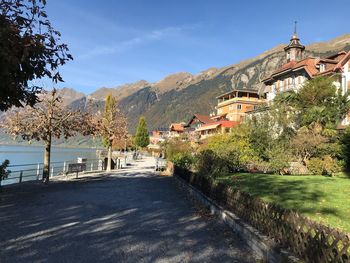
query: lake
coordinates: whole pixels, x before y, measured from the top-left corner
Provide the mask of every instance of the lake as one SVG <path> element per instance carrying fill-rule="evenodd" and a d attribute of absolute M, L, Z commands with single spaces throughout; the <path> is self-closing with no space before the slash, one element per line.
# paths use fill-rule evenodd
<path fill-rule="evenodd" d="M 9 178 L 1 183 L 3 185 L 18 182 L 21 171 L 23 176 L 23 181 L 33 180 L 37 177 L 42 176 L 42 165 L 44 157 L 44 146 L 19 146 L 15 145 L 11 146 L 7 145 L 0 145 L 0 160 L 1 164 L 7 158 L 10 162 L 9 170 L 12 171 Z M 96 149 L 84 148 L 72 148 L 52 147 L 51 156 L 51 171 L 52 175 L 56 175 L 61 174 L 64 168 L 64 161 L 67 164 L 76 162 L 78 157 L 87 158 L 87 167 L 92 170 L 97 168 L 98 163 L 96 153 Z M 39 163 L 39 169 L 37 168 Z"/>
<path fill-rule="evenodd" d="M 6 159 L 10 160 L 10 165 L 15 165 L 37 163 L 42 163 L 44 156 L 44 146 L 18 146 L 16 145 L 12 146 L 4 145 L 0 145 L 0 162 Z M 77 157 L 82 157 L 90 159 L 96 159 L 96 149 L 84 148 L 73 148 L 53 147 L 51 154 L 51 162 L 55 162 L 72 161 L 77 159 Z"/>

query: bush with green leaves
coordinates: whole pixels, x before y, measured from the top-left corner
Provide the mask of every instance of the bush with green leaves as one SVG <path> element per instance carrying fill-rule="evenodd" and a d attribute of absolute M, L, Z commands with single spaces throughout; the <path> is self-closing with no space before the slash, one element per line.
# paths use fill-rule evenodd
<path fill-rule="evenodd" d="M 282 175 L 288 173 L 288 169 L 290 166 L 291 156 L 287 149 L 281 144 L 276 144 L 268 151 L 269 163 L 269 167 L 271 172 Z"/>
<path fill-rule="evenodd" d="M 342 135 L 340 140 L 341 142 L 341 149 L 342 155 L 344 162 L 345 169 L 348 171 L 350 171 L 350 127 L 346 129 Z"/>
<path fill-rule="evenodd" d="M 341 165 L 337 159 L 333 158 L 329 155 L 326 155 L 321 158 L 317 157 L 311 158 L 308 163 L 307 167 L 311 173 L 312 172 L 315 175 L 332 175 L 341 171 L 342 168 Z"/>
<path fill-rule="evenodd" d="M 191 153 L 187 152 L 181 153 L 183 152 L 178 152 L 173 155 L 171 161 L 176 165 L 183 168 L 188 169 L 188 170 L 192 168 L 192 166 L 194 163 L 195 158 L 194 157 Z"/>
<path fill-rule="evenodd" d="M 207 149 L 202 151 L 196 156 L 196 160 L 195 167 L 197 172 L 202 175 L 206 175 L 215 178 L 219 176 L 222 176 L 230 172 L 230 167 L 229 162 L 225 159 L 221 158 L 217 153 L 210 149 Z"/>

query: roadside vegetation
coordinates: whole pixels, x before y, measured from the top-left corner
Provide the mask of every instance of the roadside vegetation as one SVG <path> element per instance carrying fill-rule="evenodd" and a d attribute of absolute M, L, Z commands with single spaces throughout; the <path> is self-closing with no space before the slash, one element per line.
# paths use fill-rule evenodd
<path fill-rule="evenodd" d="M 255 114 L 244 123 L 233 128 L 230 133 L 213 136 L 199 145 L 193 145 L 179 141 L 168 143 L 165 147 L 168 159 L 172 161 L 177 165 L 191 170 L 204 176 L 208 176 L 225 182 L 234 188 L 246 192 L 263 199 L 300 212 L 314 219 L 350 232 L 350 206 L 345 202 L 349 194 L 350 179 L 345 175 L 350 167 L 350 129 L 339 131 L 339 124 L 349 110 L 348 94 L 342 95 L 333 84 L 332 79 L 319 77 L 309 81 L 297 92 L 285 92 L 277 95 L 272 105 L 265 105 Z"/>

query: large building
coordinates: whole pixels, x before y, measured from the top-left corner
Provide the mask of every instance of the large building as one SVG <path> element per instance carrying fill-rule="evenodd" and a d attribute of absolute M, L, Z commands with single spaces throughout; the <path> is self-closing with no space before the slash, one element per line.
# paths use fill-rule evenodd
<path fill-rule="evenodd" d="M 256 109 L 264 100 L 263 96 L 259 95 L 258 91 L 245 89 L 241 90 L 233 89 L 232 91 L 228 92 L 217 97 L 218 103 L 216 107 L 217 113 L 217 118 L 224 118 L 230 121 L 237 122 L 243 122 L 246 112 L 248 112 Z"/>
<path fill-rule="evenodd" d="M 307 80 L 320 76 L 328 76 L 333 77 L 334 83 L 337 88 L 341 89 L 343 96 L 350 88 L 350 52 L 341 51 L 333 55 L 322 58 L 312 57 L 304 57 L 304 52 L 305 48 L 301 43 L 295 31 L 290 40 L 290 43 L 284 48 L 286 55 L 286 63 L 284 64 L 265 79 L 262 81 L 265 85 L 265 92 L 267 101 L 272 101 L 278 93 L 293 90 L 297 91 Z M 342 123 L 344 125 L 348 125 L 350 120 L 350 115 L 344 119 Z"/>

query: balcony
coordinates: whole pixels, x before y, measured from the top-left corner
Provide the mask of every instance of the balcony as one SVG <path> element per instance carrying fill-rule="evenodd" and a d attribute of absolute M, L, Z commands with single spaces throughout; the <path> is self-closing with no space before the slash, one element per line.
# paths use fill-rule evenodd
<path fill-rule="evenodd" d="M 235 97 L 230 99 L 222 101 L 223 102 L 218 102 L 218 106 L 216 107 L 220 107 L 235 103 L 246 103 L 244 102 L 252 103 L 256 104 L 257 103 L 264 101 L 264 99 L 255 98 L 241 97 Z"/>

